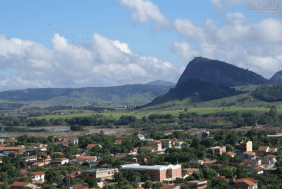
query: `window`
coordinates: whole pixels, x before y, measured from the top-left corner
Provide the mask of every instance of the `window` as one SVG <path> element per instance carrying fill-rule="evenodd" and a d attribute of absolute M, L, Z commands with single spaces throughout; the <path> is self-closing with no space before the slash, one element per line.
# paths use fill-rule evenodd
<path fill-rule="evenodd" d="M 174 175 L 176 178 L 176 173 Z"/>

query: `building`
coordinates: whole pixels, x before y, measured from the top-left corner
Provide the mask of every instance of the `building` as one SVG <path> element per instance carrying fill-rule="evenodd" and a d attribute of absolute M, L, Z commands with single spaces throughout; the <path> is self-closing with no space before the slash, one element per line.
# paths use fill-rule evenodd
<path fill-rule="evenodd" d="M 150 175 L 151 177 L 151 181 L 158 181 L 168 183 L 170 183 L 178 178 L 182 178 L 181 169 L 181 165 L 166 165 L 168 166 L 162 165 L 156 165 L 152 166 L 146 165 L 133 164 L 129 164 L 127 165 L 121 165 L 120 167 L 120 171 L 131 170 L 133 170 L 143 174 L 145 173 Z"/>
<path fill-rule="evenodd" d="M 209 132 L 208 131 L 204 131 L 202 130 L 196 133 L 196 135 L 197 138 L 202 138 L 203 133 L 207 133 L 207 136 L 209 136 Z"/>
<path fill-rule="evenodd" d="M 26 156 L 28 157 L 23 157 L 18 160 L 23 161 L 27 163 L 32 163 L 37 162 L 37 156 Z"/>
<path fill-rule="evenodd" d="M 267 152 L 269 152 L 269 148 L 270 150 L 269 146 L 260 146 L 257 151 L 258 152 L 256 153 L 261 155 Z"/>
<path fill-rule="evenodd" d="M 76 163 L 80 165 L 85 162 L 91 163 L 97 161 L 97 157 L 95 156 L 80 156 L 76 157 L 76 158 L 71 160 L 70 162 L 72 162 Z"/>
<path fill-rule="evenodd" d="M 227 152 L 227 155 L 231 156 L 232 158 L 236 155 L 238 155 L 236 153 L 232 152 Z"/>
<path fill-rule="evenodd" d="M 65 158 L 55 158 L 53 162 L 53 165 L 64 165 L 68 163 L 69 163 L 69 159 Z"/>
<path fill-rule="evenodd" d="M 88 144 L 86 148 L 86 150 L 87 152 L 91 150 L 93 148 L 98 145 L 101 149 L 103 147 L 99 144 Z"/>
<path fill-rule="evenodd" d="M 235 181 L 235 188 L 238 189 L 258 189 L 258 184 L 248 179 L 240 179 L 240 181 Z"/>
<path fill-rule="evenodd" d="M 118 170 L 117 168 L 100 168 L 102 169 L 89 170 L 83 171 L 82 174 L 83 175 L 88 178 L 90 179 L 95 178 L 101 179 L 102 180 L 109 179 L 113 179 L 114 173 L 119 171 Z"/>
<path fill-rule="evenodd" d="M 268 160 L 270 164 L 274 165 L 277 161 L 276 156 L 277 158 L 277 156 L 270 154 L 267 155 L 262 158 Z"/>
<path fill-rule="evenodd" d="M 191 189 L 203 189 L 207 188 L 207 181 L 203 180 L 204 181 L 194 180 L 192 181 L 188 181 L 187 183 L 190 188 Z"/>
<path fill-rule="evenodd" d="M 26 176 L 31 178 L 33 183 L 36 184 L 34 183 L 39 183 L 41 184 L 45 182 L 45 171 L 39 171 L 37 172 L 33 172 L 26 174 L 28 175 Z"/>
<path fill-rule="evenodd" d="M 32 184 L 29 182 L 16 182 L 10 185 L 10 189 L 20 189 L 26 187 L 33 188 L 31 189 L 36 189 L 36 185 Z"/>
<path fill-rule="evenodd" d="M 224 146 L 218 146 L 210 148 L 210 154 L 207 154 L 208 157 L 208 155 L 213 156 L 222 155 L 225 151 L 226 153 L 226 147 Z"/>
<path fill-rule="evenodd" d="M 243 152 L 248 151 L 252 151 L 253 150 L 252 147 L 252 141 L 242 141 L 239 145 L 240 151 Z"/>
<path fill-rule="evenodd" d="M 15 147 L 0 147 L 0 153 L 4 154 L 15 153 L 18 151 L 22 151 L 26 149 L 25 148 L 24 146 L 19 146 Z"/>
<path fill-rule="evenodd" d="M 241 154 L 239 155 L 244 159 L 242 160 L 249 159 L 256 158 L 255 152 L 251 151 L 246 151 Z"/>

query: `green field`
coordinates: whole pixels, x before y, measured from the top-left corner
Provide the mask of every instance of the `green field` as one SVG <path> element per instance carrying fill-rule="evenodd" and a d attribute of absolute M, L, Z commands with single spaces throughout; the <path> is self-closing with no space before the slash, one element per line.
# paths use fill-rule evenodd
<path fill-rule="evenodd" d="M 77 117 L 90 116 L 94 114 L 102 115 L 108 117 L 113 117 L 117 119 L 123 115 L 133 115 L 137 117 L 138 118 L 142 118 L 143 116 L 147 116 L 153 114 L 171 114 L 175 116 L 177 116 L 181 113 L 182 113 L 186 112 L 182 109 L 183 110 L 174 110 L 168 111 L 170 110 L 160 111 L 161 110 L 156 111 L 132 110 L 120 110 L 106 111 L 102 113 L 98 113 L 90 110 L 84 110 L 84 112 L 79 114 L 79 110 L 66 110 L 63 112 L 68 112 L 75 111 L 75 113 L 70 115 L 48 115 L 44 117 L 49 120 L 51 118 L 57 119 L 58 118 L 68 118 Z M 264 112 L 268 112 L 270 108 L 260 107 L 261 108 L 255 107 L 245 107 L 247 108 L 241 107 L 207 107 L 205 108 L 188 108 L 188 112 L 195 112 L 201 115 L 203 114 L 214 113 L 223 111 L 230 112 L 241 111 L 239 112 L 247 111 Z M 282 109 L 277 109 L 278 113 L 282 115 Z"/>

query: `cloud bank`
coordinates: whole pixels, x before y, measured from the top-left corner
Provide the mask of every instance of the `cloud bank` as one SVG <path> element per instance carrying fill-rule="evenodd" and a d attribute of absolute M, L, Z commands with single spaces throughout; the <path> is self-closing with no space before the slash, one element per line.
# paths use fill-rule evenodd
<path fill-rule="evenodd" d="M 110 86 L 126 84 L 144 83 L 159 79 L 168 80 L 176 82 L 184 68 L 177 68 L 168 62 L 160 60 L 154 57 L 148 57 L 140 56 L 132 53 L 128 45 L 117 40 L 111 40 L 96 33 L 93 35 L 91 43 L 72 43 L 62 36 L 55 34 L 52 39 L 52 47 L 49 49 L 38 43 L 31 41 L 13 38 L 8 40 L 4 35 L 0 35 L 0 62 L 1 70 L 10 69 L 16 69 L 18 73 L 9 77 L 0 76 L 0 90 L 51 87 L 80 87 L 103 86 Z"/>

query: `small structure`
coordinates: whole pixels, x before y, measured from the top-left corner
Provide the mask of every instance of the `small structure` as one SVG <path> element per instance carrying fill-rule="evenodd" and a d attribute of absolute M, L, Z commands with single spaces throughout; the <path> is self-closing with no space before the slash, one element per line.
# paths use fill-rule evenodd
<path fill-rule="evenodd" d="M 102 169 L 89 170 L 83 171 L 82 174 L 83 175 L 88 178 L 90 179 L 95 178 L 99 178 L 103 180 L 106 179 L 113 179 L 114 173 L 119 171 L 118 170 L 117 168 L 100 168 Z"/>
<path fill-rule="evenodd" d="M 209 136 L 209 132 L 208 131 L 204 131 L 202 130 L 196 133 L 196 135 L 197 138 L 202 138 L 203 134 L 203 133 L 207 133 L 208 137 Z"/>

